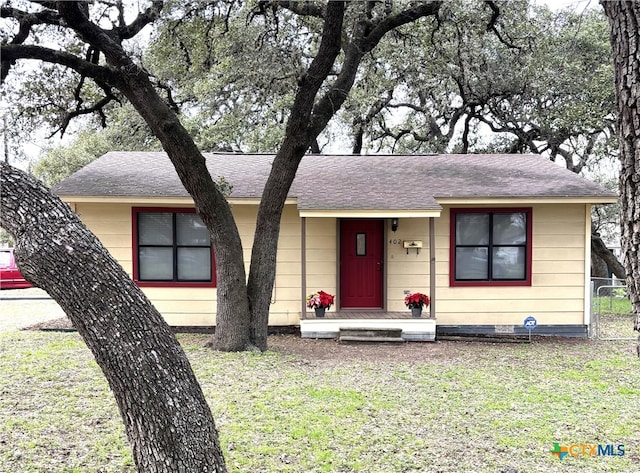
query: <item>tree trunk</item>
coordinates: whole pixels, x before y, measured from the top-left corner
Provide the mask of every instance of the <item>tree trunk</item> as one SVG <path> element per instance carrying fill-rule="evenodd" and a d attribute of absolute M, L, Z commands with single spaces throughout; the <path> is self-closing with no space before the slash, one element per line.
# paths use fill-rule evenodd
<path fill-rule="evenodd" d="M 129 80 L 123 91 L 132 104 L 149 125 L 162 144 L 173 164 L 181 181 L 194 200 L 196 210 L 207 227 L 211 236 L 216 263 L 217 279 L 217 305 L 216 328 L 212 346 L 216 349 L 224 351 L 241 351 L 253 348 L 250 338 L 250 313 L 247 292 L 245 267 L 241 239 L 230 206 L 214 182 L 206 166 L 206 161 L 188 133 L 176 116 L 155 92 L 145 75 L 145 81 Z"/>
<path fill-rule="evenodd" d="M 607 247 L 598 234 L 592 234 L 591 239 L 591 245 L 592 255 L 597 255 L 608 267 L 615 276 L 621 279 L 626 279 L 626 272 L 623 266 L 613 252 Z"/>
<path fill-rule="evenodd" d="M 268 321 L 270 300 L 275 279 L 276 265 L 276 259 L 281 217 L 288 192 L 293 181 L 300 161 L 310 141 L 301 141 L 289 144 L 294 139 L 285 139 L 274 161 L 260 204 L 257 219 L 248 284 L 247 288 L 250 299 L 252 319 L 251 328 L 251 342 L 261 350 L 267 350 Z"/>
<path fill-rule="evenodd" d="M 591 278 L 592 278 L 594 294 L 598 294 L 602 296 L 608 296 L 612 291 L 604 289 L 598 293 L 599 287 L 610 285 L 609 273 L 607 264 L 592 248 L 591 255 Z"/>
<path fill-rule="evenodd" d="M 313 142 L 342 104 L 351 87 L 353 80 L 345 87 L 341 88 L 342 97 L 332 102 L 333 106 L 330 113 L 317 113 L 319 106 L 315 104 L 317 94 L 333 67 L 342 45 L 342 28 L 346 4 L 341 1 L 334 1 L 327 4 L 321 42 L 317 54 L 300 84 L 287 122 L 285 138 L 273 162 L 271 171 L 267 180 L 258 211 L 247 290 L 251 309 L 251 342 L 261 350 L 267 350 L 268 321 L 270 300 L 275 279 L 276 259 L 281 217 L 285 202 L 302 158 Z M 314 128 L 313 122 L 319 118 L 324 124 Z"/>
<path fill-rule="evenodd" d="M 621 165 L 620 176 L 622 246 L 623 246 L 627 285 L 633 310 L 636 315 L 635 329 L 640 331 L 640 117 L 638 110 L 640 103 L 640 4 L 636 1 L 601 1 L 610 24 L 610 39 L 612 44 L 618 117 L 619 156 Z"/>
<path fill-rule="evenodd" d="M 217 279 L 217 305 L 216 328 L 212 344 L 213 348 L 224 351 L 241 351 L 254 348 L 250 336 L 250 313 L 242 246 L 237 226 L 227 201 L 214 182 L 206 166 L 206 161 L 188 133 L 176 116 L 157 94 L 145 77 L 143 81 L 135 81 L 128 79 L 123 91 L 136 109 L 147 122 L 154 133 L 160 140 L 175 168 L 181 181 L 194 200 L 196 209 L 209 231 L 212 240 L 216 263 Z"/>
<path fill-rule="evenodd" d="M 285 139 L 274 160 L 270 174 L 265 186 L 258 213 L 247 289 L 251 308 L 251 340 L 259 349 L 267 349 L 268 309 L 275 276 L 276 252 L 283 206 L 300 162 L 305 152 L 342 106 L 353 86 L 363 55 L 374 48 L 385 34 L 398 27 L 429 15 L 437 15 L 441 2 L 418 2 L 411 8 L 381 21 L 375 26 L 363 15 L 350 42 L 343 44 L 347 35 L 342 32 L 346 2 L 332 1 L 326 4 L 321 44 L 301 83 L 296 95 L 287 124 Z M 343 48 L 344 55 L 339 73 L 329 89 L 320 99 L 316 100 L 319 90 L 333 69 L 337 57 Z"/>
<path fill-rule="evenodd" d="M 97 26 L 89 22 L 82 10 L 75 2 L 59 2 L 59 11 L 64 18 L 83 39 L 103 52 L 109 64 L 120 72 L 120 81 L 116 86 L 126 96 L 160 141 L 185 188 L 193 198 L 196 210 L 210 233 L 216 262 L 217 280 L 217 306 L 216 329 L 212 344 L 214 348 L 224 351 L 240 351 L 252 348 L 250 337 L 251 316 L 248 297 L 241 239 L 228 202 L 213 180 L 206 166 L 206 161 L 190 135 L 182 125 L 177 115 L 160 97 L 149 80 L 148 74 L 136 65 L 117 42 L 109 40 Z"/>
<path fill-rule="evenodd" d="M 64 203 L 35 179 L 4 163 L 0 163 L 1 178 L 0 211 L 3 227 L 16 238 L 16 261 L 25 278 L 51 295 L 63 309 L 88 346 L 107 379 L 116 399 L 133 451 L 133 455 L 138 471 L 158 473 L 193 472 L 227 472 L 212 415 L 186 356 L 170 328 L 142 292 L 96 238 Z"/>

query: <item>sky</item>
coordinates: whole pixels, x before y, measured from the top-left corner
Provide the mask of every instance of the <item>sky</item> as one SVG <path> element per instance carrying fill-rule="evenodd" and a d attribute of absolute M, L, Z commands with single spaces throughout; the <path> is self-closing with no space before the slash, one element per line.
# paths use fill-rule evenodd
<path fill-rule="evenodd" d="M 599 8 L 600 6 L 598 0 L 534 0 L 541 5 L 547 5 L 550 9 L 555 10 L 562 10 L 566 8 L 572 8 L 576 11 L 580 11 L 586 8 Z"/>
<path fill-rule="evenodd" d="M 536 0 L 536 3 L 547 5 L 550 9 L 563 9 L 567 7 L 574 7 L 577 9 L 583 9 L 587 7 L 593 8 L 598 6 L 598 0 Z"/>

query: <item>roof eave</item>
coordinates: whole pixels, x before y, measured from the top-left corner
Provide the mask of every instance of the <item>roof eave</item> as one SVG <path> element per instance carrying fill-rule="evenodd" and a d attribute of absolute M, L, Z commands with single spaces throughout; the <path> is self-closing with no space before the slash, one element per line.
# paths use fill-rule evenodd
<path fill-rule="evenodd" d="M 84 195 L 60 194 L 57 196 L 66 202 L 83 203 L 111 203 L 138 204 L 159 205 L 168 205 L 172 204 L 179 205 L 187 205 L 194 206 L 193 198 L 189 196 L 165 196 L 157 195 L 153 196 L 119 195 Z M 260 198 L 254 197 L 241 198 L 239 197 L 227 198 L 230 205 L 260 205 Z M 297 204 L 297 198 L 287 198 L 284 204 Z"/>
<path fill-rule="evenodd" d="M 495 197 L 484 196 L 480 197 L 436 197 L 437 202 L 442 205 L 476 205 L 485 204 L 489 205 L 524 204 L 546 203 L 551 204 L 598 204 L 613 204 L 618 202 L 618 196 L 545 196 Z"/>
<path fill-rule="evenodd" d="M 299 209 L 299 217 L 332 218 L 415 218 L 440 217 L 441 213 L 441 209 L 397 209 L 393 210 L 387 209 Z"/>

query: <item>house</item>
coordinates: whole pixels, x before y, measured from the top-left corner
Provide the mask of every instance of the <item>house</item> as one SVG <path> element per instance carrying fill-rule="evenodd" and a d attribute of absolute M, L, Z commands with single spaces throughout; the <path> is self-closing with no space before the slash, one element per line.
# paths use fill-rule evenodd
<path fill-rule="evenodd" d="M 383 155 L 361 156 L 310 155 L 303 158 L 282 215 L 275 285 L 270 310 L 270 325 L 299 326 L 303 337 L 334 337 L 341 327 L 397 327 L 407 340 L 432 340 L 435 333 L 460 334 L 526 333 L 522 321 L 529 316 L 537 318 L 536 334 L 586 336 L 589 324 L 590 206 L 616 202 L 617 195 L 537 155 Z M 164 152 L 109 152 L 54 187 L 54 191 L 66 201 L 136 281 L 171 325 L 209 327 L 215 324 L 216 298 L 215 264 L 207 232 L 193 210 L 193 204 Z M 209 153 L 205 155 L 212 177 L 223 177 L 234 186 L 229 200 L 243 241 L 245 261 L 249 263 L 258 203 L 272 163 L 273 155 Z M 336 305 L 321 320 L 305 307 L 305 296 L 320 289 L 336 295 Z M 430 295 L 432 303 L 420 319 L 412 316 L 404 304 L 405 294 L 418 291 Z"/>

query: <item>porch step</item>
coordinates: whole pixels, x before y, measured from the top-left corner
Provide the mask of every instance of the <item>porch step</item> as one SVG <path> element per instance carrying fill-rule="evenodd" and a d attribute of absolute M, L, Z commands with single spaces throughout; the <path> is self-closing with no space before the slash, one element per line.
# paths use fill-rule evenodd
<path fill-rule="evenodd" d="M 361 327 L 340 327 L 339 340 L 342 342 L 357 342 L 380 343 L 404 343 L 405 341 L 402 337 L 402 328 L 383 328 Z"/>

